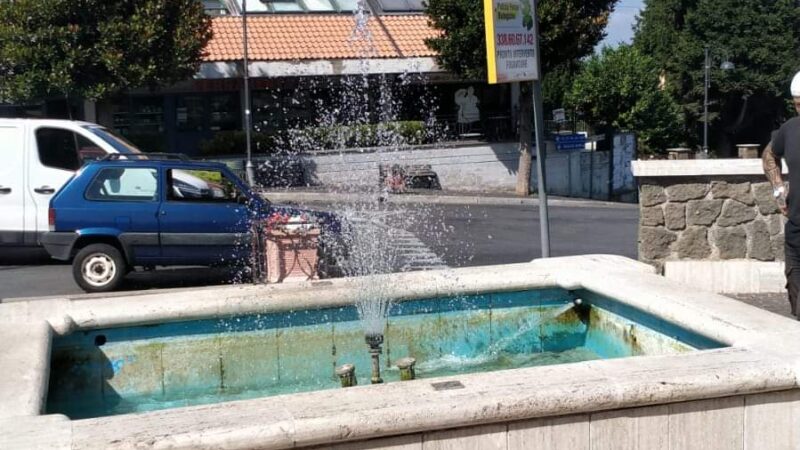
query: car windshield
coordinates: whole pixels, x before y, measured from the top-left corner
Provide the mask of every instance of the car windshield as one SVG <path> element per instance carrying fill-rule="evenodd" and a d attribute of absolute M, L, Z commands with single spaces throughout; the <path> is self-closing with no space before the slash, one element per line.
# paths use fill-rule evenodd
<path fill-rule="evenodd" d="M 125 139 L 114 134 L 105 128 L 98 126 L 84 126 L 84 128 L 110 145 L 121 154 L 140 154 L 143 152 Z"/>

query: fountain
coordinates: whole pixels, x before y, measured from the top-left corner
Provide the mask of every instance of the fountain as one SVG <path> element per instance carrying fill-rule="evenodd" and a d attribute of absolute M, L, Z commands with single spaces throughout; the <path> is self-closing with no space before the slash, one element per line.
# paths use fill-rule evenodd
<path fill-rule="evenodd" d="M 607 426 L 636 430 L 647 417 L 647 426 L 629 437 L 635 442 L 658 438 L 687 444 L 708 435 L 709 424 L 735 431 L 724 435 L 721 449 L 746 439 L 770 448 L 796 448 L 800 442 L 791 433 L 774 433 L 762 423 L 790 425 L 800 394 L 796 384 L 800 355 L 792 344 L 800 331 L 797 323 L 713 294 L 693 292 L 649 272 L 649 267 L 618 257 L 583 256 L 536 261 L 527 264 L 383 275 L 276 286 L 237 286 L 169 292 L 142 292 L 108 298 L 35 300 L 0 304 L 0 336 L 7 344 L 0 352 L 0 364 L 7 375 L 0 382 L 0 447 L 131 448 L 166 443 L 175 448 L 278 448 L 347 445 L 379 448 L 393 445 L 443 441 L 452 446 L 482 448 L 501 439 L 512 450 L 525 448 L 531 431 L 546 429 L 560 439 L 590 439 L 598 445 L 614 446 L 621 437 Z M 381 303 L 391 304 L 379 334 L 367 334 L 353 300 L 362 295 L 364 281 L 385 288 Z M 382 386 L 357 385 L 356 368 L 372 369 L 372 354 L 364 352 L 365 336 L 395 365 L 381 367 Z M 697 423 L 698 410 L 708 419 Z"/>
<path fill-rule="evenodd" d="M 800 397 L 797 380 L 800 354 L 792 344 L 800 334 L 798 324 L 715 295 L 690 291 L 653 274 L 652 267 L 614 256 L 584 256 L 502 266 L 391 274 L 400 257 L 391 239 L 402 238 L 407 215 L 377 201 L 381 188 L 373 184 L 368 189 L 374 200 L 337 208 L 353 227 L 348 254 L 340 256 L 343 270 L 352 278 L 305 282 L 292 286 L 240 286 L 170 292 L 143 292 L 111 298 L 35 300 L 0 305 L 0 366 L 8 376 L 0 380 L 0 448 L 54 447 L 96 449 L 155 447 L 189 448 L 420 447 L 427 442 L 456 447 L 523 449 L 546 432 L 553 442 L 579 440 L 601 447 L 647 445 L 653 438 L 687 448 L 710 436 L 722 448 L 744 447 L 743 440 L 770 448 L 798 448 L 797 433 L 774 433 L 774 427 L 793 429 Z M 365 57 L 362 78 L 350 80 L 348 121 L 341 121 L 341 111 L 331 111 L 330 123 L 365 123 L 368 83 Z M 360 0 L 353 41 L 370 36 L 364 0 Z M 403 144 L 388 129 L 380 131 L 385 153 Z M 370 382 L 383 386 L 358 385 L 357 368 L 370 368 Z M 392 118 L 393 101 L 382 95 L 381 118 Z M 709 427 L 730 432 L 708 434 Z"/>

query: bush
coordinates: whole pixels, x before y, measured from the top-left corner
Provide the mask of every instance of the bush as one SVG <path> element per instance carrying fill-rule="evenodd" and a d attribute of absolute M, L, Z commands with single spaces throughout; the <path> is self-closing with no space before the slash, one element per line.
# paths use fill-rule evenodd
<path fill-rule="evenodd" d="M 246 153 L 246 135 L 244 131 L 222 131 L 215 134 L 213 138 L 200 143 L 200 150 L 202 155 L 207 156 L 238 155 Z M 251 140 L 251 150 L 255 153 L 261 154 L 274 152 L 276 145 L 275 139 L 271 136 L 260 133 L 252 133 Z"/>

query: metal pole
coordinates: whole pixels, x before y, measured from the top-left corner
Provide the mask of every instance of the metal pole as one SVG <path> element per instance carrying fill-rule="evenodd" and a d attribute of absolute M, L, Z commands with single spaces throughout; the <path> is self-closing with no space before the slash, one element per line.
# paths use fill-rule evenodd
<path fill-rule="evenodd" d="M 538 188 L 538 194 L 540 218 L 540 233 L 542 254 L 542 258 L 546 258 L 550 257 L 550 246 L 549 217 L 546 188 L 545 169 L 545 160 L 546 156 L 544 138 L 544 126 L 543 105 L 541 87 L 541 81 L 536 79 L 533 83 L 534 120 L 536 139 L 536 149 Z M 538 57 L 538 48 L 537 50 L 537 59 Z"/>
<path fill-rule="evenodd" d="M 537 79 L 533 81 L 533 91 L 534 125 L 536 137 L 536 149 L 537 167 L 540 233 L 542 258 L 546 258 L 550 257 L 550 241 L 548 203 L 547 204 L 545 160 L 546 156 L 544 138 L 544 124 L 543 103 L 541 87 L 541 71 L 540 48 L 539 42 L 540 38 L 538 12 L 538 5 L 539 1 L 534 0 L 534 22 L 535 52 L 536 66 L 539 73 Z"/>
<path fill-rule="evenodd" d="M 247 21 L 247 0 L 242 0 L 242 17 L 243 39 L 243 61 L 244 95 L 244 113 L 246 145 L 246 175 L 247 181 L 250 186 L 254 186 L 254 167 L 252 162 L 251 139 L 251 127 L 252 129 L 249 80 L 248 44 Z"/>
<path fill-rule="evenodd" d="M 705 56 L 705 65 L 704 70 L 705 74 L 704 89 L 704 124 L 703 147 L 703 151 L 707 157 L 709 151 L 708 142 L 708 106 L 709 102 L 708 100 L 710 80 L 710 70 L 709 49 L 707 46 L 704 50 Z"/>

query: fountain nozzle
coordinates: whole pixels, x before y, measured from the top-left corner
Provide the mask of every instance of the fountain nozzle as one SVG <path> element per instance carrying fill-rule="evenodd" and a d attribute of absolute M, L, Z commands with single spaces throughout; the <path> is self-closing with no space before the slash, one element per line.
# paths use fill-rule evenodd
<path fill-rule="evenodd" d="M 383 383 L 380 373 L 380 355 L 382 352 L 381 346 L 384 341 L 384 336 L 381 334 L 366 334 L 365 340 L 370 349 L 369 351 L 372 359 L 372 375 L 371 380 L 372 384 L 379 384 Z"/>
<path fill-rule="evenodd" d="M 355 366 L 351 364 L 344 364 L 335 370 L 336 374 L 340 379 L 341 385 L 343 388 L 352 387 L 357 385 L 357 380 L 355 372 Z"/>

